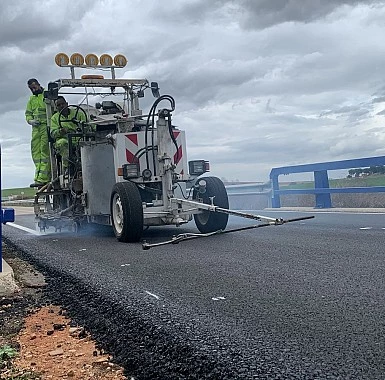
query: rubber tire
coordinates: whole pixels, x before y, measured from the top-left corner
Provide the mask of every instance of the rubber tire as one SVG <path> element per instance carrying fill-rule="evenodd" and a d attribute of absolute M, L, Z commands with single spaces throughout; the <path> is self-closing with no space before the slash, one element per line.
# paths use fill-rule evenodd
<path fill-rule="evenodd" d="M 114 233 L 119 242 L 138 242 L 141 238 L 143 230 L 143 212 L 142 201 L 140 195 L 139 190 L 135 184 L 131 182 L 120 182 L 115 184 L 112 190 L 110 204 L 111 220 Z"/>
<path fill-rule="evenodd" d="M 214 205 L 219 207 L 228 209 L 229 205 L 227 193 L 223 183 L 218 177 L 201 177 L 197 182 L 202 179 L 206 181 L 206 191 L 204 194 L 200 194 L 194 189 L 193 196 L 194 200 L 201 198 L 205 204 L 211 204 L 210 197 L 214 197 Z M 196 226 L 201 233 L 208 233 L 220 230 L 224 230 L 226 228 L 228 220 L 228 214 L 218 212 L 204 211 L 199 214 L 194 214 L 194 218 Z"/>

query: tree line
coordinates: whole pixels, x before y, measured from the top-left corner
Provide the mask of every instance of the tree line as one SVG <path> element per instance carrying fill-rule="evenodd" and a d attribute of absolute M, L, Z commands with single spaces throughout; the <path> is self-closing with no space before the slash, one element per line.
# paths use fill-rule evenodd
<path fill-rule="evenodd" d="M 361 168 L 351 169 L 348 171 L 348 175 L 347 178 L 358 177 L 362 176 L 364 173 L 364 175 L 381 174 L 385 174 L 385 167 L 384 165 L 382 166 L 372 166 L 368 168 Z"/>

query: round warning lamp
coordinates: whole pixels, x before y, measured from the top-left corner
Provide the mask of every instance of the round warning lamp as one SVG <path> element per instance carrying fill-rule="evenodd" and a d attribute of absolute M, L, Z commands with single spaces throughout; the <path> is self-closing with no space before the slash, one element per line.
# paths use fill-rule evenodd
<path fill-rule="evenodd" d="M 80 66 L 84 64 L 84 57 L 79 53 L 75 53 L 71 55 L 70 60 L 71 64 L 75 66 Z"/>
<path fill-rule="evenodd" d="M 65 66 L 69 64 L 69 57 L 64 53 L 58 53 L 55 57 L 55 63 L 59 66 Z"/>
<path fill-rule="evenodd" d="M 113 64 L 113 59 L 110 55 L 106 54 L 104 54 L 100 56 L 100 65 L 103 66 L 112 66 Z"/>
<path fill-rule="evenodd" d="M 127 60 L 125 56 L 121 54 L 117 54 L 114 58 L 114 62 L 115 66 L 120 67 L 125 67 L 127 64 Z"/>
<path fill-rule="evenodd" d="M 88 54 L 87 56 L 86 54 L 85 61 L 86 65 L 91 66 L 97 66 L 99 62 L 99 57 L 94 54 Z"/>

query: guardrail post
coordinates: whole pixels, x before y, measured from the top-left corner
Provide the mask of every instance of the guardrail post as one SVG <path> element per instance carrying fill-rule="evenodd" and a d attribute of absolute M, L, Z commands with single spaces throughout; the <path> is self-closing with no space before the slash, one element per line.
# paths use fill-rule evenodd
<path fill-rule="evenodd" d="M 2 207 L 2 195 L 1 195 L 0 196 L 1 197 L 0 202 L 0 240 L 1 238 L 0 245 L 0 274 L 3 270 L 2 263 L 2 224 L 4 224 L 7 222 L 13 222 L 14 220 L 14 209 L 10 208 L 4 209 Z M 1 144 L 0 146 L 0 194 L 1 194 L 1 189 L 2 189 L 1 182 L 1 176 L 2 172 L 1 167 Z"/>
<path fill-rule="evenodd" d="M 323 170 L 319 171 L 314 171 L 314 183 L 315 189 L 324 188 L 329 188 L 329 182 L 327 170 Z M 331 198 L 330 193 L 324 193 L 322 194 L 316 194 L 315 197 L 315 208 L 328 208 L 332 207 L 331 202 Z"/>
<path fill-rule="evenodd" d="M 271 174 L 270 176 L 272 187 L 271 207 L 274 208 L 280 208 L 281 206 L 280 200 L 280 196 L 274 192 L 279 190 L 279 188 L 278 175 L 273 175 Z"/>

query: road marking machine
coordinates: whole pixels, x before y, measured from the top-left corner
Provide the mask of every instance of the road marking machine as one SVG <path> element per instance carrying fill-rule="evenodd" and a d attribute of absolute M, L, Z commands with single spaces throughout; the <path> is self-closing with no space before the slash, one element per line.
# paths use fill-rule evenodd
<path fill-rule="evenodd" d="M 117 239 L 122 242 L 139 242 L 145 229 L 151 226 L 171 225 L 180 226 L 194 219 L 196 226 L 200 233 L 187 233 L 178 235 L 165 242 L 150 244 L 143 241 L 143 249 L 170 243 L 175 244 L 183 240 L 273 225 L 280 225 L 290 222 L 312 218 L 313 216 L 284 220 L 230 210 L 226 188 L 219 178 L 207 175 L 209 164 L 206 160 L 187 161 L 185 132 L 172 124 L 172 114 L 175 109 L 175 101 L 171 95 L 160 95 L 158 83 L 142 79 L 115 78 L 116 69 L 125 67 L 127 60 L 123 55 L 117 55 L 113 58 L 106 53 L 99 57 L 89 53 L 85 58 L 77 52 L 70 57 L 60 52 L 55 58 L 56 65 L 70 69 L 70 78 L 50 82 L 44 94 L 47 113 L 47 124 L 50 132 L 51 116 L 57 111 L 59 126 L 64 129 L 69 122 L 76 125 L 76 130 L 68 134 L 68 165 L 55 148 L 54 139 L 50 143 L 52 180 L 37 191 L 34 202 L 34 209 L 38 227 L 42 230 L 52 227 L 57 231 L 66 228 L 76 230 L 89 223 L 111 225 Z M 54 107 L 59 95 L 69 98 L 81 97 L 81 101 L 67 107 L 72 110 L 73 117 L 69 120 Z M 229 214 L 263 222 L 256 225 L 226 230 Z M 86 74 L 76 77 L 75 70 L 100 69 L 111 72 L 111 78 L 107 79 L 102 75 Z M 146 113 L 140 107 L 140 103 L 146 103 L 145 96 L 149 89 L 155 99 Z"/>

